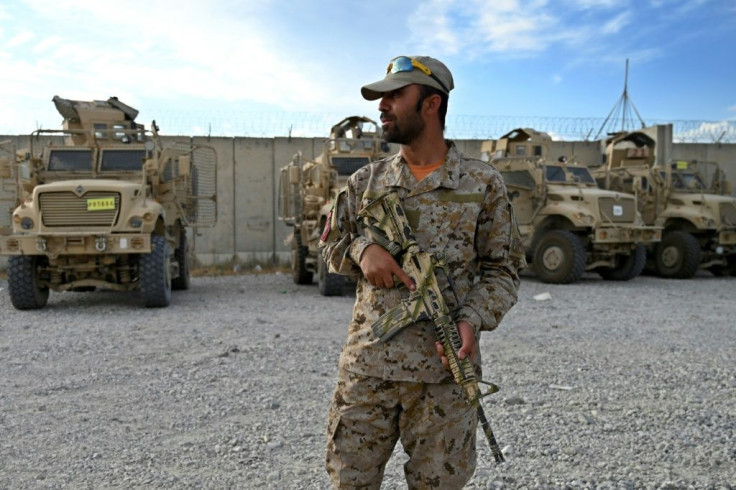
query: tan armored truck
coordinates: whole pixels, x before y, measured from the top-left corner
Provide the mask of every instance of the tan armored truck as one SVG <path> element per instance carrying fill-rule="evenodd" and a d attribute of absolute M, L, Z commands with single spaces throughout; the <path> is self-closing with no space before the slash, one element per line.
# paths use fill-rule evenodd
<path fill-rule="evenodd" d="M 37 130 L 31 134 L 27 150 L 15 151 L 11 170 L 1 175 L 14 178 L 15 191 L 11 233 L 0 236 L 0 254 L 8 256 L 8 288 L 12 304 L 19 309 L 37 309 L 46 306 L 50 291 L 84 291 L 98 288 L 126 291 L 140 290 L 143 304 L 148 307 L 169 306 L 172 289 L 187 289 L 190 284 L 190 256 L 186 231 L 192 227 L 213 225 L 216 219 L 216 153 L 209 147 L 180 142 L 164 147 L 154 121 L 149 132 L 134 120 L 139 112 L 113 97 L 105 101 L 74 101 L 55 96 L 53 102 L 64 119 L 62 130 Z"/>
<path fill-rule="evenodd" d="M 320 292 L 324 296 L 342 295 L 345 285 L 345 276 L 329 273 L 318 249 L 318 243 L 333 201 L 351 174 L 371 161 L 387 155 L 389 150 L 388 143 L 381 139 L 381 133 L 375 121 L 362 116 L 352 116 L 344 119 L 332 127 L 329 139 L 325 141 L 323 151 L 313 160 L 306 159 L 301 152 L 295 154 L 291 162 L 281 169 L 279 195 L 279 218 L 294 231 L 285 239 L 291 250 L 291 267 L 294 283 L 299 284 L 311 284 L 316 273 Z"/>
<path fill-rule="evenodd" d="M 564 157 L 552 162 L 548 157 L 551 138 L 547 134 L 527 128 L 517 128 L 495 141 L 483 142 L 482 158 L 495 166 L 502 174 L 513 206 L 528 258 L 537 277 L 544 282 L 563 284 L 576 282 L 585 271 L 596 271 L 603 279 L 625 281 L 640 275 L 645 265 L 645 244 L 656 242 L 661 238 L 661 227 L 645 226 L 638 213 L 634 196 L 620 192 L 605 191 L 598 188 L 587 167 L 568 162 Z"/>
<path fill-rule="evenodd" d="M 706 269 L 717 275 L 736 275 L 736 198 L 730 195 L 733 191 L 733 183 L 729 181 L 717 162 L 674 160 L 663 166 L 655 161 L 655 140 L 643 131 L 617 133 L 606 140 L 605 165 L 594 170 L 593 174 L 602 188 L 636 194 L 641 215 L 646 223 L 662 222 L 664 228 L 661 242 L 648 247 L 648 268 L 659 276 L 667 278 L 692 278 L 699 269 Z"/>

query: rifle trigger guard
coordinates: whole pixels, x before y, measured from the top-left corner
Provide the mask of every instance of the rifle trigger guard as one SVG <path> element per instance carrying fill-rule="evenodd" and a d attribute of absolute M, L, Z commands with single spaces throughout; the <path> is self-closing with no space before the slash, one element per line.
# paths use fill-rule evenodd
<path fill-rule="evenodd" d="M 481 392 L 480 397 L 482 398 L 489 395 L 493 394 L 499 391 L 500 389 L 498 386 L 492 383 L 486 381 L 480 380 L 478 380 L 478 382 L 489 386 L 488 390 L 484 393 Z"/>

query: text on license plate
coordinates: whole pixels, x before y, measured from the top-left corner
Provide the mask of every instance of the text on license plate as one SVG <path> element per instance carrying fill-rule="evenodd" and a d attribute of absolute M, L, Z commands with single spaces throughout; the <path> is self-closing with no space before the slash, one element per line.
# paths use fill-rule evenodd
<path fill-rule="evenodd" d="M 107 198 L 93 198 L 87 199 L 87 211 L 115 210 L 115 197 L 109 197 Z"/>

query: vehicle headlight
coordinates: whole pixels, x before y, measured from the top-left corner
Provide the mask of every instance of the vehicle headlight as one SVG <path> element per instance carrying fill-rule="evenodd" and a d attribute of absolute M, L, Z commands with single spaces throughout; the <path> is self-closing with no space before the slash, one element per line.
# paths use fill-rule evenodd
<path fill-rule="evenodd" d="M 33 220 L 29 217 L 23 217 L 20 221 L 21 228 L 25 230 L 29 230 L 33 228 L 34 224 Z"/>
<path fill-rule="evenodd" d="M 583 213 L 577 213 L 576 216 L 578 220 L 589 225 L 594 223 L 594 217 L 590 215 Z"/>
<path fill-rule="evenodd" d="M 143 221 L 140 217 L 136 216 L 134 216 L 130 218 L 129 223 L 131 227 L 136 228 L 141 228 L 143 223 Z"/>

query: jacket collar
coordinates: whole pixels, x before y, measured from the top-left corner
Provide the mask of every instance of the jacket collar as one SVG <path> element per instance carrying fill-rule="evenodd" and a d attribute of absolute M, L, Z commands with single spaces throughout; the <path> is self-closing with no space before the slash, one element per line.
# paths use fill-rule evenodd
<path fill-rule="evenodd" d="M 415 178 L 411 172 L 408 165 L 405 160 L 401 157 L 400 153 L 395 155 L 390 161 L 386 173 L 386 182 L 388 186 L 400 187 L 409 191 L 407 197 L 431 191 L 440 188 L 457 189 L 459 185 L 459 164 L 462 157 L 454 142 L 450 140 L 446 140 L 449 146 L 448 152 L 443 165 L 419 182 Z"/>

